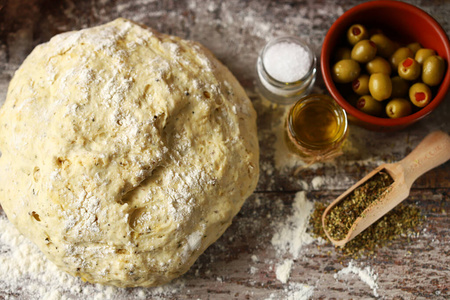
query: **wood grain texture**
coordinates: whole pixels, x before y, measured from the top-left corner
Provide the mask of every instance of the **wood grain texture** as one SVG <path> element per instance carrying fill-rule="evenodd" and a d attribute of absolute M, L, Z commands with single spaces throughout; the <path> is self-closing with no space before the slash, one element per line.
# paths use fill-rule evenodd
<path fill-rule="evenodd" d="M 276 280 L 275 267 L 291 256 L 277 254 L 271 242 L 274 232 L 274 225 L 282 222 L 294 212 L 292 206 L 296 192 L 305 191 L 310 201 L 330 202 L 343 191 L 380 164 L 401 160 L 432 130 L 450 131 L 450 101 L 448 96 L 438 109 L 423 120 L 399 132 L 377 134 L 351 125 L 344 155 L 329 163 L 312 166 L 293 176 L 296 167 L 291 165 L 277 166 L 279 136 L 285 108 L 269 104 L 259 96 L 255 84 L 255 64 L 258 53 L 265 43 L 273 37 L 290 34 L 299 36 L 314 45 L 318 57 L 324 36 L 334 20 L 346 10 L 363 1 L 351 0 L 289 1 L 249 0 L 245 1 L 195 0 L 190 1 L 114 0 L 91 1 L 87 0 L 0 0 L 0 105 L 5 101 L 7 87 L 16 69 L 36 45 L 47 41 L 56 34 L 102 24 L 121 16 L 147 25 L 165 33 L 199 41 L 210 49 L 236 76 L 248 93 L 258 113 L 258 132 L 261 149 L 261 175 L 256 191 L 248 200 L 225 234 L 203 254 L 187 274 L 174 283 L 173 292 L 155 290 L 152 295 L 170 299 L 286 299 L 296 289 L 292 283 L 304 284 L 313 288 L 313 299 L 362 299 L 375 298 L 373 290 L 356 276 L 350 275 L 335 278 L 334 274 L 348 265 L 352 259 L 339 255 L 331 244 L 320 245 L 317 241 L 302 248 L 300 257 L 295 259 L 288 284 Z M 450 163 L 446 163 L 418 178 L 406 203 L 416 204 L 427 218 L 418 237 L 400 237 L 389 246 L 377 250 L 374 256 L 361 258 L 352 262 L 360 268 L 370 266 L 378 275 L 377 281 L 379 298 L 392 299 L 448 299 L 450 295 L 450 177 Z M 420 7 L 432 15 L 449 35 L 450 29 L 450 3 L 444 0 L 424 1 L 407 1 Z M 12 293 L 0 285 L 0 299 L 24 299 L 21 289 Z M 313 92 L 326 92 L 319 72 Z M 70 299 L 77 299 L 77 295 L 67 291 L 63 295 Z"/>

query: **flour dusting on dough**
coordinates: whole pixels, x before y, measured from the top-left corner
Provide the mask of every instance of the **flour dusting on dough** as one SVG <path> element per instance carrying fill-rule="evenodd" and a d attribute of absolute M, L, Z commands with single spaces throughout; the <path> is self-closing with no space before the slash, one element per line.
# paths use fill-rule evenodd
<path fill-rule="evenodd" d="M 49 259 L 69 273 L 95 283 L 105 283 L 123 287 L 161 285 L 186 272 L 200 254 L 223 233 L 246 199 L 256 187 L 259 175 L 259 149 L 256 131 L 256 113 L 244 91 L 232 74 L 205 48 L 198 43 L 163 34 L 124 19 L 118 19 L 104 25 L 57 35 L 47 43 L 37 46 L 14 75 L 5 103 L 0 111 L 0 147 L 3 155 L 0 161 L 0 188 L 6 192 L 1 204 L 11 221 L 46 254 Z M 18 197 L 22 205 L 15 205 Z"/>

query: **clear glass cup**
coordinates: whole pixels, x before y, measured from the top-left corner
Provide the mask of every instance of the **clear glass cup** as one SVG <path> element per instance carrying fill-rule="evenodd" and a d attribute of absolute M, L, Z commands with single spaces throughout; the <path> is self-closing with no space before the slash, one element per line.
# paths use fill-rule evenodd
<path fill-rule="evenodd" d="M 274 103 L 283 104 L 291 104 L 303 97 L 309 94 L 314 84 L 316 76 L 316 68 L 317 58 L 311 46 L 298 38 L 293 36 L 286 36 L 274 39 L 267 43 L 260 53 L 257 62 L 258 86 L 260 91 L 263 96 Z M 264 58 L 268 49 L 279 43 L 293 43 L 299 45 L 308 53 L 309 59 L 306 74 L 301 78 L 292 82 L 287 82 L 279 81 L 269 74 L 264 62 Z"/>
<path fill-rule="evenodd" d="M 348 133 L 348 124 L 347 115 L 344 109 L 338 105 L 334 99 L 327 95 L 314 94 L 303 98 L 298 101 L 291 107 L 287 115 L 285 135 L 288 149 L 301 157 L 304 161 L 312 163 L 330 160 L 342 154 L 342 146 Z"/>

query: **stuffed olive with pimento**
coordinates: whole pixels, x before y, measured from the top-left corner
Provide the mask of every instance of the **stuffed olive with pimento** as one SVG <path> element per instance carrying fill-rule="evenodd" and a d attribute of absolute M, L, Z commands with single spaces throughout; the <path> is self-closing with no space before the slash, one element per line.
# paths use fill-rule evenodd
<path fill-rule="evenodd" d="M 331 69 L 331 74 L 334 82 L 338 84 L 342 91 L 349 91 L 352 95 L 344 94 L 349 100 L 356 97 L 357 101 L 351 101 L 357 109 L 367 114 L 379 117 L 398 118 L 407 116 L 419 110 L 430 103 L 436 89 L 442 81 L 447 66 L 445 60 L 432 49 L 422 47 L 420 43 L 413 41 L 407 44 L 400 43 L 378 29 L 369 29 L 361 24 L 354 24 L 348 29 L 345 43 L 338 48 L 334 56 L 334 62 Z"/>

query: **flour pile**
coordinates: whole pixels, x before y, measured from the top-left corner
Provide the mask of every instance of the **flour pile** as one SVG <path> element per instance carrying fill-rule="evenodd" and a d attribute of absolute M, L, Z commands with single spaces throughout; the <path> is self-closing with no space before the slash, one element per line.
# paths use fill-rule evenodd
<path fill-rule="evenodd" d="M 290 283 L 287 288 L 284 289 L 285 293 L 283 299 L 290 300 L 305 300 L 309 299 L 313 296 L 314 288 L 304 284 L 298 283 Z M 272 294 L 265 300 L 276 300 L 280 299 L 279 295 Z"/>
<path fill-rule="evenodd" d="M 302 246 L 312 243 L 315 239 L 306 232 L 308 225 L 309 216 L 313 208 L 313 203 L 307 200 L 305 191 L 301 191 L 296 194 L 293 205 L 293 214 L 287 218 L 286 222 L 278 225 L 275 230 L 272 240 L 272 244 L 280 255 L 282 255 L 288 252 L 294 259 L 298 258 L 301 250 Z"/>
<path fill-rule="evenodd" d="M 141 288 L 127 289 L 116 288 L 112 286 L 96 285 L 82 282 L 79 278 L 76 278 L 62 271 L 51 262 L 47 260 L 42 252 L 31 242 L 19 233 L 17 229 L 7 220 L 5 215 L 0 212 L 0 273 L 8 276 L 0 276 L 0 284 L 7 293 L 14 296 L 20 290 L 20 300 L 43 299 L 51 300 L 64 299 L 81 299 L 89 295 L 90 299 L 98 300 L 105 299 L 146 299 L 150 298 L 155 299 L 162 299 L 171 297 L 184 287 L 184 281 L 178 280 L 171 284 L 161 287 L 150 289 Z"/>
<path fill-rule="evenodd" d="M 286 299 L 309 299 L 313 294 L 314 288 L 305 284 L 294 282 L 288 282 L 291 274 L 291 270 L 295 259 L 299 258 L 302 247 L 312 243 L 315 239 L 306 232 L 308 225 L 309 216 L 313 208 L 313 203 L 307 200 L 306 193 L 304 191 L 296 193 L 293 205 L 293 214 L 288 217 L 286 221 L 275 225 L 275 233 L 272 238 L 271 242 L 276 250 L 277 254 L 281 256 L 287 254 L 292 257 L 285 260 L 276 266 L 276 278 L 284 284 L 288 283 L 284 288 L 285 295 Z M 276 299 L 275 295 L 271 295 L 270 299 Z"/>
<path fill-rule="evenodd" d="M 353 274 L 357 275 L 359 278 L 371 288 L 375 297 L 379 296 L 377 292 L 378 286 L 377 282 L 378 276 L 372 269 L 368 266 L 363 269 L 360 268 L 353 265 L 353 261 L 350 261 L 349 265 L 334 275 L 334 278 L 338 278 L 343 277 L 346 275 Z"/>

